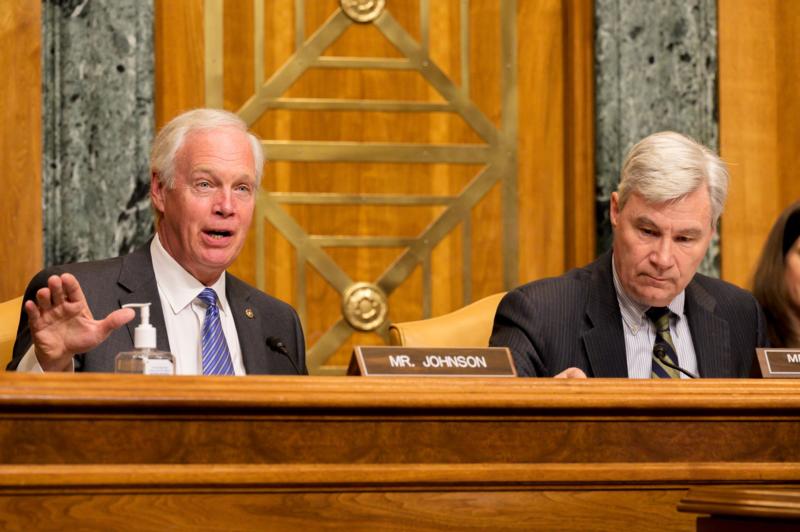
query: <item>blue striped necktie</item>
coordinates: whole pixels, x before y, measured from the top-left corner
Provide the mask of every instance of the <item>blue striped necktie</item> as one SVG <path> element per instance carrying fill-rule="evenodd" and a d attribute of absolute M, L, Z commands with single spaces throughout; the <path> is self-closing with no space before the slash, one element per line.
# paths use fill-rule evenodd
<path fill-rule="evenodd" d="M 656 350 L 660 349 L 673 365 L 678 365 L 678 359 L 669 328 L 671 311 L 666 307 L 651 307 L 646 313 L 647 317 L 654 323 L 656 330 L 656 337 L 653 350 L 654 354 L 652 360 L 651 378 L 680 378 L 679 372 L 660 361 L 655 355 Z"/>
<path fill-rule="evenodd" d="M 197 297 L 208 306 L 202 328 L 202 365 L 203 375 L 234 375 L 230 352 L 222 329 L 217 302 L 217 295 L 213 289 L 205 288 Z"/>

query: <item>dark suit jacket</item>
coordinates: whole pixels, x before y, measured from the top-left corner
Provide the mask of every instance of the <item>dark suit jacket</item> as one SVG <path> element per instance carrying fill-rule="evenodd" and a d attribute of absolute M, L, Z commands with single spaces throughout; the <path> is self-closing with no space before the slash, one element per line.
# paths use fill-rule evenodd
<path fill-rule="evenodd" d="M 297 314 L 291 306 L 265 294 L 226 272 L 226 295 L 233 314 L 245 367 L 247 374 L 306 374 L 304 338 Z M 170 351 L 162 309 L 148 244 L 128 255 L 111 259 L 52 267 L 37 274 L 28 285 L 23 300 L 34 299 L 37 290 L 47 285 L 47 280 L 52 274 L 72 273 L 79 281 L 93 315 L 100 319 L 127 303 L 151 302 L 151 323 L 157 330 L 157 349 Z M 139 320 L 135 319 L 126 326 L 116 330 L 94 350 L 76 356 L 76 371 L 113 372 L 116 353 L 133 350 L 133 331 Z M 12 360 L 7 369 L 14 370 L 32 343 L 27 316 L 23 309 L 21 316 Z M 271 336 L 279 338 L 286 346 L 289 356 L 273 351 L 265 342 Z M 246 308 L 252 309 L 254 318 L 250 319 L 245 313 Z"/>
<path fill-rule="evenodd" d="M 627 377 L 627 359 L 621 314 L 613 282 L 611 251 L 583 268 L 571 270 L 562 276 L 529 283 L 509 292 L 502 300 L 496 313 L 490 346 L 509 346 L 521 376 L 553 376 L 570 367 L 579 367 L 590 377 Z M 749 293 L 728 283 L 697 273 L 686 289 L 685 310 L 697 358 L 700 377 L 748 377 L 754 360 L 755 348 L 767 345 L 764 316 L 754 297 Z"/>

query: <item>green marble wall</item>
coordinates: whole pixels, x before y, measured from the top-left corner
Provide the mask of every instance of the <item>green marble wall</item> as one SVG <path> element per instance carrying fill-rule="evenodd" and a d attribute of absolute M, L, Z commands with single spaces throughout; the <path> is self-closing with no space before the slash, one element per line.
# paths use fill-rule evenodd
<path fill-rule="evenodd" d="M 717 41 L 716 0 L 595 0 L 596 160 L 597 189 L 598 253 L 608 249 L 611 243 L 611 229 L 608 214 L 610 195 L 616 188 L 625 154 L 638 140 L 656 131 L 673 130 L 688 135 L 717 151 L 719 135 L 717 99 Z M 719 275 L 719 245 L 715 239 L 701 268 L 704 273 Z"/>
<path fill-rule="evenodd" d="M 154 127 L 153 94 L 153 0 L 45 0 L 42 4 L 43 118 L 43 196 L 45 265 L 116 256 L 146 242 L 152 232 L 152 217 L 149 205 L 148 153 Z"/>

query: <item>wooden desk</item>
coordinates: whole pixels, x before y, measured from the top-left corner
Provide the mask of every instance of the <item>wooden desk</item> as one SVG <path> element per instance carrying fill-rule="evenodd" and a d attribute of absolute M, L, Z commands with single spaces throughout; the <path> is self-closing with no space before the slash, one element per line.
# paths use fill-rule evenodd
<path fill-rule="evenodd" d="M 678 507 L 679 511 L 708 515 L 697 519 L 697 532 L 748 532 L 755 530 L 762 532 L 787 532 L 800 530 L 800 491 L 792 491 L 772 489 L 757 489 L 714 487 L 710 488 L 692 488 L 681 501 Z"/>
<path fill-rule="evenodd" d="M 1 528 L 137 530 L 190 529 L 264 530 L 487 529 L 632 530 L 694 530 L 694 516 L 675 510 L 690 486 L 797 487 L 800 481 L 800 389 L 793 381 L 675 381 L 488 379 L 373 379 L 338 377 L 155 377 L 116 375 L 28 375 L 11 373 L 0 376 L 0 518 Z"/>

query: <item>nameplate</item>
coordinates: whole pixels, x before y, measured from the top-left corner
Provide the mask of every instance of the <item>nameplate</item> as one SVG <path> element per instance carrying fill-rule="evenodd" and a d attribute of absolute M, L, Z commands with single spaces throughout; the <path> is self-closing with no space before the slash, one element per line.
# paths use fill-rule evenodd
<path fill-rule="evenodd" d="M 348 371 L 348 375 L 379 376 L 504 377 L 516 377 L 517 373 L 509 349 L 504 347 L 478 348 L 437 348 L 374 346 L 355 346 Z"/>
<path fill-rule="evenodd" d="M 800 349 L 772 348 L 757 348 L 756 352 L 763 378 L 800 378 Z"/>

